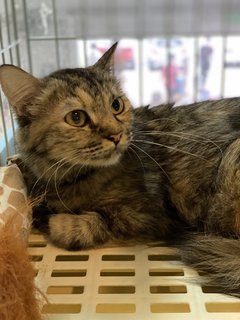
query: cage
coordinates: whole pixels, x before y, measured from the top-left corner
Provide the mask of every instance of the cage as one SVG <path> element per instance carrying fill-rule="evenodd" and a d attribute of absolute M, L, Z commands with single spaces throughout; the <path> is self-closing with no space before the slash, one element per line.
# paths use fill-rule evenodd
<path fill-rule="evenodd" d="M 113 41 L 121 40 L 116 59 L 116 71 L 124 89 L 135 107 L 144 104 L 156 104 L 174 101 L 178 104 L 238 95 L 238 80 L 240 76 L 240 8 L 238 2 L 233 0 L 226 1 L 162 0 L 113 0 L 79 0 L 41 0 L 0 0 L 0 64 L 7 63 L 17 65 L 39 77 L 59 68 L 85 66 L 95 62 Z M 195 279 L 201 279 L 201 275 L 181 264 L 181 257 L 164 245 L 152 248 L 143 246 L 103 248 L 89 251 L 69 252 L 53 247 L 39 234 L 33 232 L 29 238 L 29 253 L 36 270 L 36 283 L 48 300 L 42 307 L 43 318 L 64 320 L 83 319 L 136 319 L 141 320 L 168 319 L 201 320 L 240 319 L 240 300 L 219 294 L 217 289 L 195 284 Z M 16 125 L 5 97 L 1 92 L 0 105 L 0 165 L 4 165 L 7 156 L 14 154 L 14 136 Z M 174 57 L 174 75 L 169 71 Z M 174 83 L 174 91 L 170 85 Z"/>

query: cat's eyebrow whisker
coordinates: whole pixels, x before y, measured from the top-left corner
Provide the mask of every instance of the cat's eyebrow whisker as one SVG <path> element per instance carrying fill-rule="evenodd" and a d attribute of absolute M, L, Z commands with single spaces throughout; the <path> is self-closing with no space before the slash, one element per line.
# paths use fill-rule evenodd
<path fill-rule="evenodd" d="M 210 163 L 212 162 L 208 160 L 203 157 L 200 156 L 192 153 L 190 152 L 185 151 L 178 148 L 173 147 L 158 143 L 146 140 L 132 140 L 135 142 L 139 142 L 148 144 L 152 145 L 156 145 L 162 147 L 178 152 L 179 152 L 190 155 L 194 157 L 198 158 L 206 162 Z"/>
<path fill-rule="evenodd" d="M 208 138 L 203 137 L 203 136 L 186 133 L 180 132 L 171 132 L 157 131 L 151 132 L 153 131 L 137 131 L 136 133 L 155 136 L 153 135 L 171 136 L 187 140 L 195 142 L 202 144 L 212 143 L 220 152 L 222 157 L 223 157 L 223 152 L 221 148 L 217 144 L 216 141 L 214 141 Z M 202 140 L 198 140 L 190 138 L 192 135 L 195 138 L 199 138 Z M 226 141 L 224 140 L 219 140 L 217 142 Z M 186 136 L 190 136 L 190 137 L 186 137 Z"/>
<path fill-rule="evenodd" d="M 170 178 L 166 172 L 158 162 L 151 156 L 145 151 L 141 148 L 135 144 L 131 142 L 131 145 L 139 150 L 149 157 L 162 171 L 166 176 L 167 177 L 169 181 L 171 181 Z M 137 140 L 133 140 L 134 142 Z"/>

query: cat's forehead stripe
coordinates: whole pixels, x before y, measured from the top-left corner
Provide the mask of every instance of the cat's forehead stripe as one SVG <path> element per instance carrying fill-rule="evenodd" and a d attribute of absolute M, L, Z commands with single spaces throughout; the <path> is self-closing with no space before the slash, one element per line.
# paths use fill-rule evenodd
<path fill-rule="evenodd" d="M 94 101 L 94 97 L 87 92 L 87 91 L 82 89 L 81 87 L 76 87 L 78 88 L 75 88 L 76 99 L 77 98 L 83 102 L 84 106 L 88 106 L 92 105 L 93 101 Z"/>
<path fill-rule="evenodd" d="M 76 69 L 66 69 L 58 71 L 50 75 L 50 78 L 58 79 L 64 81 L 67 86 L 71 92 L 75 95 L 75 91 L 77 88 L 81 88 L 85 90 L 85 91 L 89 91 L 91 95 L 95 95 L 99 92 L 101 91 L 105 81 L 96 73 L 92 71 L 87 69 L 78 68 Z"/>

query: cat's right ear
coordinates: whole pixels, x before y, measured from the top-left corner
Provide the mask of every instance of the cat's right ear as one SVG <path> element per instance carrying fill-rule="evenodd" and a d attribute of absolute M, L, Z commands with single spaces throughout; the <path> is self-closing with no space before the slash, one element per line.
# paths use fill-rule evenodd
<path fill-rule="evenodd" d="M 112 72 L 113 74 L 114 70 L 114 53 L 117 47 L 118 43 L 119 42 L 117 42 L 113 44 L 103 55 L 93 66 L 93 68 L 95 68 L 102 69 L 103 71 Z"/>
<path fill-rule="evenodd" d="M 0 84 L 4 93 L 8 99 L 15 112 L 19 115 L 23 114 L 25 110 L 28 103 L 30 103 L 32 98 L 37 95 L 40 90 L 40 82 L 39 80 L 23 70 L 15 66 L 6 64 L 0 67 Z"/>

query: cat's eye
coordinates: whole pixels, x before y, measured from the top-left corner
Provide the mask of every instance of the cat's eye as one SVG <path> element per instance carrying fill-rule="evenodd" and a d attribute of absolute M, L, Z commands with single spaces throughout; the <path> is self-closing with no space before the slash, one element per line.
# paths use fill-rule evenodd
<path fill-rule="evenodd" d="M 123 99 L 117 98 L 115 99 L 114 99 L 111 105 L 111 109 L 113 114 L 116 115 L 117 115 L 123 112 L 124 110 L 124 104 L 122 100 Z"/>
<path fill-rule="evenodd" d="M 87 121 L 87 116 L 85 112 L 81 110 L 74 110 L 70 112 L 65 116 L 65 122 L 72 126 L 81 127 L 85 126 Z"/>

